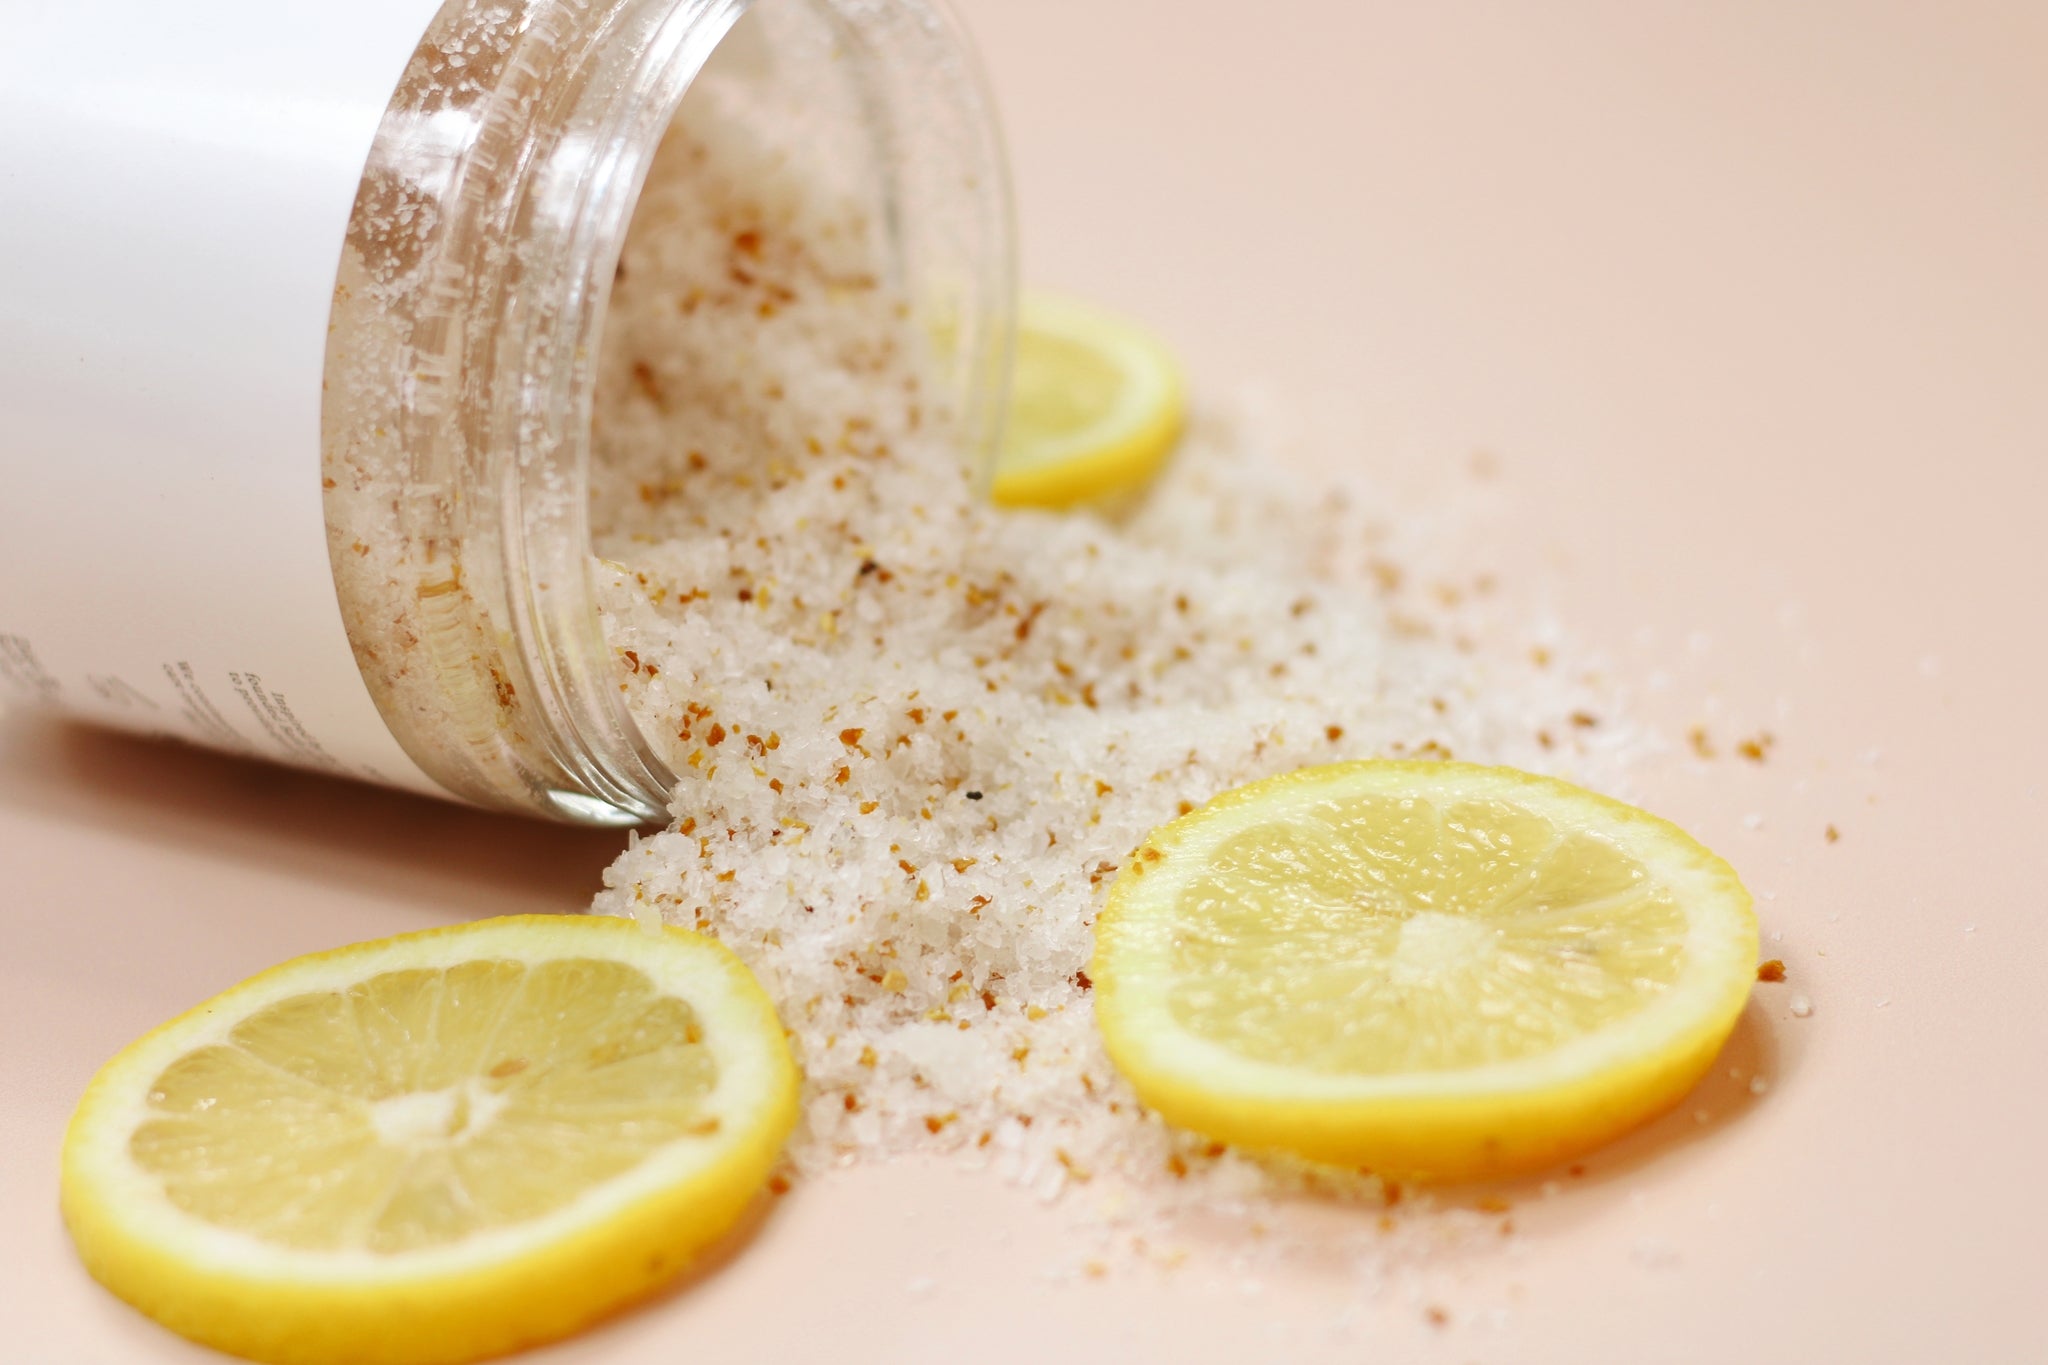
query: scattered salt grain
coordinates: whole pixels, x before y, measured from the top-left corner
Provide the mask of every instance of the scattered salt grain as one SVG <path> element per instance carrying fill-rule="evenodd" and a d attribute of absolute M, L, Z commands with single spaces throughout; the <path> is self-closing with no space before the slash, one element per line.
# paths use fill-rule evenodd
<path fill-rule="evenodd" d="M 1659 1270 L 1671 1269 L 1677 1265 L 1680 1259 L 1676 1247 L 1660 1238 L 1645 1236 L 1636 1239 L 1631 1248 L 1631 1259 L 1638 1265 L 1646 1269 Z"/>
<path fill-rule="evenodd" d="M 1795 995 L 1791 1000 L 1788 1007 L 1791 1015 L 1797 1018 L 1806 1018 L 1811 1016 L 1814 1011 L 1813 1003 L 1804 995 Z"/>

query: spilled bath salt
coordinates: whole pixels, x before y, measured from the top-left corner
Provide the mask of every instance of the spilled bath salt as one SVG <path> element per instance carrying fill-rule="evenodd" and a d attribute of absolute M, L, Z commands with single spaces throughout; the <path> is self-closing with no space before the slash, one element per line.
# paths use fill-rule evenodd
<path fill-rule="evenodd" d="M 722 101 L 716 84 L 694 91 L 654 166 L 628 239 L 603 344 L 591 510 L 605 625 L 635 717 L 678 774 L 668 831 L 635 840 L 608 871 L 595 911 L 704 929 L 737 950 L 775 997 L 806 1074 L 806 1117 L 792 1155 L 806 1169 L 926 1149 L 968 1153 L 1048 1197 L 1101 1176 L 1228 1201 L 1323 1180 L 1247 1162 L 1144 1116 L 1102 1052 L 1089 1009 L 1091 924 L 1124 858 L 1151 828 L 1237 784 L 1302 765 L 1372 755 L 1472 758 L 1610 782 L 1628 752 L 1562 669 L 1496 661 L 1389 607 L 1404 547 L 1364 494 L 1296 485 L 1283 473 L 1284 422 L 1253 404 L 1200 405 L 1170 472 L 1124 520 L 997 510 L 975 500 L 951 440 L 943 399 L 921 380 L 917 334 L 883 267 L 872 217 Z"/>

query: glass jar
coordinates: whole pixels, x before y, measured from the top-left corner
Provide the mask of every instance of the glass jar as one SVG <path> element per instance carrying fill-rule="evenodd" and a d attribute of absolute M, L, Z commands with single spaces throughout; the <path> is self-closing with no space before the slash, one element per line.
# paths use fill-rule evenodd
<path fill-rule="evenodd" d="M 44 282 L 84 252 L 144 238 L 149 171 L 139 205 L 100 185 L 45 220 L 0 204 L 0 239 L 35 261 L 0 266 L 0 298 L 17 282 L 30 305 L 0 328 L 0 358 L 26 362 L 0 389 L 30 415 L 0 450 L 16 493 L 0 503 L 0 691 L 110 723 L 503 808 L 593 824 L 633 824 L 659 815 L 674 779 L 625 709 L 593 600 L 587 492 L 598 337 L 637 195 L 670 120 L 715 53 L 717 79 L 748 83 L 761 107 L 802 127 L 868 200 L 899 290 L 930 339 L 930 374 L 967 457 L 985 479 L 1000 420 L 1014 280 L 1008 182 L 990 104 L 957 26 L 929 0 L 447 0 L 420 31 L 422 0 L 369 0 L 349 17 L 286 16 L 255 0 L 206 0 L 222 89 L 208 90 L 199 40 L 134 0 L 115 0 L 115 17 L 40 17 L 46 40 L 114 44 L 120 53 L 92 76 L 24 72 L 14 101 L 0 93 L 0 138 L 25 147 L 42 125 L 59 129 L 24 189 L 61 181 L 64 156 L 126 166 L 183 157 L 160 240 L 98 269 L 130 275 L 128 290 L 97 280 L 79 313 Z M 411 52 L 355 163 L 345 230 L 323 222 L 348 142 L 339 129 L 398 32 Z M 322 361 L 307 366 L 316 230 L 330 230 Z M 307 538 L 326 525 L 325 603 L 308 599 Z M 304 416 L 310 389 L 323 453 L 317 501 Z M 86 377 L 67 371 L 59 347 L 90 329 Z M 162 136 L 128 117 L 168 90 Z M 125 327 L 141 365 L 115 366 Z M 53 117 L 60 107 L 88 110 L 83 131 Z M 387 31 L 382 45 L 358 43 L 364 25 Z M 202 165 L 192 129 L 215 133 Z M 354 695 L 334 661 L 354 657 Z"/>

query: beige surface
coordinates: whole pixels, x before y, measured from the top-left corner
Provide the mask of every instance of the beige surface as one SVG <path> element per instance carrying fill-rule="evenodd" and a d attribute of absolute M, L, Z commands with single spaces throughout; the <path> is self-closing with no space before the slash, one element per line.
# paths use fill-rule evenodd
<path fill-rule="evenodd" d="M 1377 1294 L 1323 1265 L 1253 1277 L 1207 1246 L 1180 1272 L 1074 1280 L 1062 1215 L 947 1167 L 870 1171 L 800 1186 L 724 1263 L 661 1304 L 539 1359 L 621 1365 L 667 1360 L 1410 1359 L 1451 1362 L 2040 1360 L 2044 1121 L 2048 718 L 2041 697 L 2048 400 L 2048 11 L 2035 4 L 1470 5 L 971 0 L 1014 141 L 1029 275 L 1128 305 L 1180 342 L 1204 381 L 1256 374 L 1346 393 L 1360 412 L 1359 461 L 1422 470 L 1493 451 L 1512 524 L 1483 556 L 1510 592 L 1547 600 L 1674 736 L 1704 720 L 1723 744 L 1760 728 L 1779 736 L 1769 763 L 1671 761 L 1644 776 L 1643 796 L 1731 857 L 1751 883 L 1792 981 L 1761 989 L 1730 1059 L 1773 1078 L 1760 1101 L 1720 1076 L 1681 1112 L 1546 1200 L 1516 1190 L 1515 1234 L 1418 1257 Z M 207 1360 L 99 1293 L 71 1261 L 52 1204 L 60 1125 L 95 1064 L 148 1025 L 287 954 L 481 913 L 578 908 L 617 839 L 519 824 L 71 728 L 0 721 L 0 1208 L 0 1356 L 33 1363 Z"/>

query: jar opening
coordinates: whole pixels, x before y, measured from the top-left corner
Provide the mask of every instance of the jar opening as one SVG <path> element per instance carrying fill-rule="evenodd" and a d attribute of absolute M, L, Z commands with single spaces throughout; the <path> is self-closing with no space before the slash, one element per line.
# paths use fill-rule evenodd
<path fill-rule="evenodd" d="M 598 394 L 607 381 L 608 311 L 641 210 L 643 184 L 693 102 L 713 101 L 829 167 L 884 240 L 890 286 L 915 308 L 931 341 L 929 363 L 965 451 L 986 470 L 1000 412 L 1013 278 L 1007 181 L 987 102 L 956 29 L 922 2 L 880 7 L 824 0 L 618 0 L 609 4 L 529 3 L 515 17 L 452 0 L 436 21 L 395 97 L 363 181 L 338 284 L 323 418 L 331 558 L 357 659 L 387 721 L 413 758 L 460 797 L 591 824 L 639 824 L 665 809 L 674 774 L 631 714 L 593 584 L 591 488 L 609 478 Z"/>

